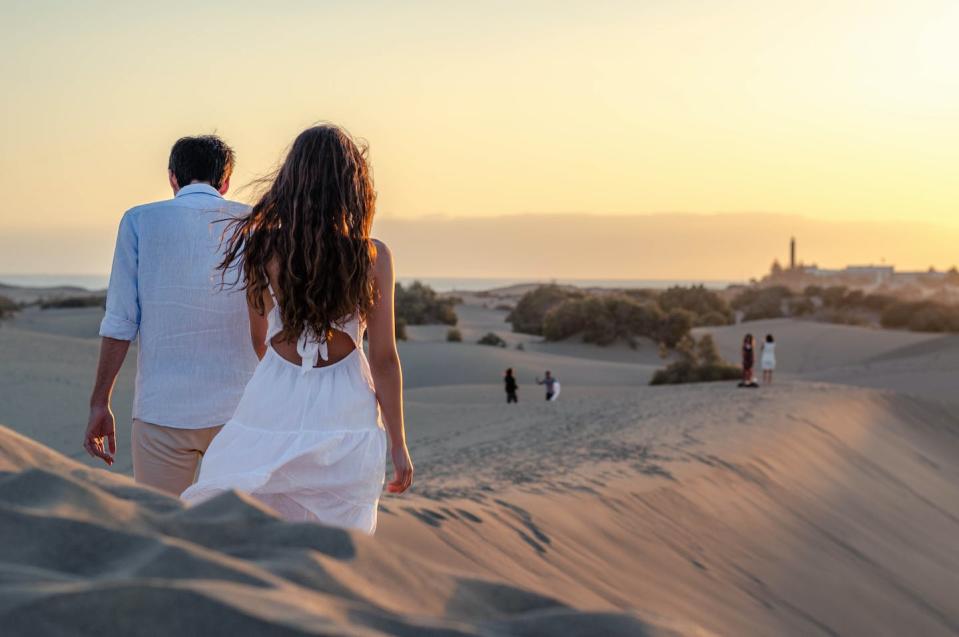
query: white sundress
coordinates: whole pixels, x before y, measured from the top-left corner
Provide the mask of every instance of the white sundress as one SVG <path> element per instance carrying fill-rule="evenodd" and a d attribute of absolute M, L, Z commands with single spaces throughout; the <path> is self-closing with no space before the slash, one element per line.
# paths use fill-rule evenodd
<path fill-rule="evenodd" d="M 761 361 L 761 368 L 765 371 L 774 371 L 776 367 L 775 342 L 764 342 L 763 347 Z"/>
<path fill-rule="evenodd" d="M 198 480 L 180 496 L 193 504 L 232 489 L 249 493 L 291 521 L 315 521 L 332 526 L 355 529 L 372 534 L 376 528 L 377 508 L 384 481 L 387 444 L 369 365 L 362 346 L 365 326 L 355 315 L 334 327 L 353 338 L 355 349 L 340 361 L 324 367 L 315 367 L 319 359 L 328 360 L 327 343 L 304 331 L 296 345 L 303 362 L 299 365 L 282 358 L 273 347 L 270 340 L 283 329 L 276 297 L 270 286 L 274 304 L 267 317 L 266 353 L 249 381 L 235 413 L 216 436 L 204 456 Z"/>

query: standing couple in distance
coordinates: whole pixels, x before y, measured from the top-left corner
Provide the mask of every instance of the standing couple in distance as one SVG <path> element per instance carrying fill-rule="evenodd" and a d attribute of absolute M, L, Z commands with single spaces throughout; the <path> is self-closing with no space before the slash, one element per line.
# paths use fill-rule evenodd
<path fill-rule="evenodd" d="M 374 532 L 388 447 L 395 473 L 387 489 L 398 494 L 410 488 L 413 472 L 403 423 L 402 374 L 395 341 L 393 261 L 388 247 L 370 236 L 376 198 L 365 151 L 342 128 L 321 124 L 299 134 L 278 171 L 264 182 L 263 194 L 252 208 L 225 199 L 234 165 L 234 151 L 215 135 L 178 139 L 169 156 L 169 180 L 174 199 L 134 207 L 120 221 L 104 319 L 100 327 L 101 349 L 84 445 L 88 453 L 112 465 L 116 451 L 115 421 L 110 404 L 112 389 L 131 342 L 139 338 L 131 447 L 135 480 L 195 503 L 232 488 L 249 493 L 287 518 Z M 363 348 L 364 333 L 368 338 L 368 358 Z"/>

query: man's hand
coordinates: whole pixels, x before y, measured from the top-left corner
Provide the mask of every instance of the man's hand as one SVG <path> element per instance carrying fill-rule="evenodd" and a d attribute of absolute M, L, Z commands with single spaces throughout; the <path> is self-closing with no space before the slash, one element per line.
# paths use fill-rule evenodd
<path fill-rule="evenodd" d="M 116 451 L 115 428 L 115 419 L 109 404 L 91 407 L 90 414 L 83 445 L 85 450 L 93 457 L 101 458 L 108 465 L 113 465 Z"/>

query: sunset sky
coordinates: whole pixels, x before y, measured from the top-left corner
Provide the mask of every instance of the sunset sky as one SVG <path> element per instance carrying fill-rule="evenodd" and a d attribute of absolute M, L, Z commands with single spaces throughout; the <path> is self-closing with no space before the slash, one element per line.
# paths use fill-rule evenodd
<path fill-rule="evenodd" d="M 758 213 L 757 232 L 762 233 L 762 215 L 800 215 L 817 222 L 919 225 L 930 233 L 959 233 L 959 2 L 939 0 L 889 2 L 732 0 L 725 2 L 679 0 L 560 2 L 176 2 L 0 2 L 0 190 L 0 272 L 105 272 L 108 268 L 116 222 L 126 207 L 167 196 L 165 166 L 170 144 L 181 135 L 217 131 L 238 150 L 237 186 L 272 168 L 296 133 L 319 119 L 340 123 L 370 143 L 382 225 L 423 217 L 467 218 L 549 213 L 610 215 Z M 924 246 L 921 232 L 911 232 L 911 244 L 879 246 L 864 253 L 912 267 L 949 266 L 950 254 Z M 711 278 L 739 277 L 744 267 L 719 256 Z M 604 276 L 642 277 L 649 271 L 625 262 Z M 79 236 L 86 242 L 73 255 L 63 249 Z M 528 241 L 549 241 L 546 223 Z M 525 264 L 518 276 L 547 275 Z M 842 253 L 819 254 L 819 261 L 841 261 Z M 677 261 L 676 272 L 692 269 Z"/>

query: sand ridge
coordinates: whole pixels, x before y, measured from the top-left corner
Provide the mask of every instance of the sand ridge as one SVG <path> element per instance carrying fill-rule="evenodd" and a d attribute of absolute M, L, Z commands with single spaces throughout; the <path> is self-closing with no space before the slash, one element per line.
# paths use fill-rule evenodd
<path fill-rule="evenodd" d="M 0 619 L 11 634 L 157 634 L 161 634 L 528 635 L 711 635 L 958 634 L 959 608 L 952 591 L 959 589 L 959 421 L 953 384 L 959 367 L 956 338 L 781 320 L 710 329 L 726 357 L 735 360 L 744 330 L 777 335 L 780 366 L 774 386 L 739 392 L 730 383 L 649 388 L 648 377 L 661 362 L 652 346 L 599 348 L 579 343 L 542 343 L 538 337 L 509 333 L 504 311 L 485 298 L 461 316 L 463 335 L 495 330 L 511 343 L 507 349 L 445 342 L 445 327 L 412 328 L 410 341 L 402 344 L 410 443 L 418 474 L 412 494 L 382 499 L 379 530 L 373 539 L 313 525 L 286 525 L 249 498 L 232 493 L 195 509 L 129 482 L 129 416 L 134 356 L 125 364 L 115 397 L 120 451 L 113 471 L 98 469 L 79 447 L 97 349 L 97 308 L 26 313 L 0 326 L 0 419 L 18 432 L 0 430 Z M 548 367 L 564 382 L 562 400 L 546 404 L 534 378 Z M 507 365 L 518 371 L 520 404 L 506 406 L 500 378 Z"/>
<path fill-rule="evenodd" d="M 227 625 L 274 634 L 549 634 L 559 625 L 576 634 L 771 634 L 952 634 L 959 629 L 959 606 L 951 592 L 959 585 L 959 499 L 952 497 L 959 474 L 959 421 L 941 405 L 878 391 L 789 382 L 767 394 L 721 392 L 709 386 L 670 388 L 656 399 L 623 389 L 600 404 L 583 400 L 565 425 L 547 418 L 514 420 L 511 437 L 469 422 L 446 440 L 415 440 L 422 478 L 412 496 L 384 498 L 378 535 L 372 538 L 321 527 L 281 523 L 250 499 L 232 493 L 195 509 L 130 483 L 127 478 L 82 466 L 5 429 L 0 436 L 0 513 L 4 532 L 0 616 L 13 628 L 37 622 L 53 631 L 110 590 L 106 603 L 128 610 L 139 604 L 152 619 L 175 631 L 181 619 L 210 627 Z M 106 629 L 97 615 L 76 634 Z M 174 602 L 184 615 L 173 621 L 162 609 Z M 121 634 L 147 634 L 130 623 Z"/>

